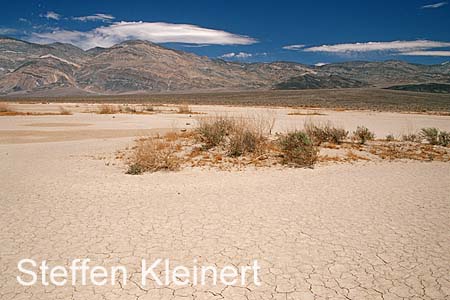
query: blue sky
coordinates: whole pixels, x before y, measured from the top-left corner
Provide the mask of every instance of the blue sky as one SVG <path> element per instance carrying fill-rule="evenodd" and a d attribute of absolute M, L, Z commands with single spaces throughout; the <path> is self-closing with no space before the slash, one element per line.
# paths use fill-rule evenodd
<path fill-rule="evenodd" d="M 326 63 L 353 60 L 376 60 L 399 59 L 420 63 L 440 63 L 450 60 L 450 5 L 445 1 L 438 0 L 368 1 L 283 1 L 169 1 L 106 0 L 100 1 L 29 1 L 3 1 L 0 16 L 0 34 L 41 43 L 57 41 L 71 43 L 86 49 L 97 46 L 106 47 L 127 39 L 145 39 L 171 47 L 213 57 L 247 62 L 285 60 L 309 64 Z"/>

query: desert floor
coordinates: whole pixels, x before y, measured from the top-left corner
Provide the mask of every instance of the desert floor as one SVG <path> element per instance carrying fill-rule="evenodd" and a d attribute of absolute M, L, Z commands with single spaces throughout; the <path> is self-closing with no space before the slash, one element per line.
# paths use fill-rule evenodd
<path fill-rule="evenodd" d="M 82 113 L 94 105 L 67 104 L 73 115 L 0 117 L 0 208 L 0 299 L 299 299 L 450 299 L 450 164 L 437 162 L 366 162 L 320 165 L 314 169 L 266 168 L 231 172 L 197 168 L 168 173 L 162 172 L 134 176 L 125 174 L 125 166 L 115 159 L 115 152 L 131 145 L 136 137 L 153 133 L 194 127 L 196 115 L 192 116 L 167 112 L 150 115 L 127 114 L 105 115 Z M 352 130 L 358 125 L 365 125 L 381 137 L 391 133 L 398 135 L 431 126 L 450 131 L 450 117 L 362 111 L 321 111 L 321 116 L 289 116 L 290 109 L 243 108 L 219 106 L 191 106 L 194 111 L 215 114 L 244 115 L 264 115 L 276 118 L 274 131 L 301 128 L 305 119 L 328 120 Z M 151 260 L 160 257 L 189 266 L 196 258 L 200 263 L 222 265 L 249 265 L 254 258 L 260 261 L 262 286 L 231 287 L 215 286 L 143 288 L 137 279 L 142 257 Z M 126 265 L 131 272 L 129 285 L 124 286 L 41 286 L 23 287 L 16 281 L 18 261 L 24 258 L 46 260 L 51 264 L 66 264 L 74 258 L 88 258 L 100 265 Z M 13 107 L 19 111 L 57 111 L 59 105 L 18 104 Z"/>

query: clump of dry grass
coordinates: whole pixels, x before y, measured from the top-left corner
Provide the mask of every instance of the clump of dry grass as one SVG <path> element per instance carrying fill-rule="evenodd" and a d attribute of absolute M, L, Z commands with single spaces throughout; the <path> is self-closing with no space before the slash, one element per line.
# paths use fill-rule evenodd
<path fill-rule="evenodd" d="M 136 107 L 127 105 L 123 106 L 120 106 L 118 111 L 126 113 L 135 114 L 139 113 L 141 112 L 137 110 Z"/>
<path fill-rule="evenodd" d="M 179 105 L 177 108 L 177 113 L 180 114 L 191 114 L 193 113 L 190 107 L 188 106 L 190 105 Z"/>
<path fill-rule="evenodd" d="M 426 140 L 429 144 L 434 145 L 438 145 L 446 147 L 450 144 L 450 132 L 443 131 L 436 128 L 423 128 L 420 133 L 420 137 Z"/>
<path fill-rule="evenodd" d="M 100 114 L 116 114 L 120 112 L 120 108 L 114 105 L 107 104 L 103 104 L 99 106 L 97 113 Z"/>
<path fill-rule="evenodd" d="M 154 106 L 150 105 L 146 105 L 143 110 L 147 112 L 155 112 L 156 110 Z"/>
<path fill-rule="evenodd" d="M 353 133 L 353 139 L 357 141 L 362 145 L 369 141 L 373 140 L 375 138 L 375 134 L 369 130 L 369 129 L 364 126 L 358 126 L 356 130 Z"/>
<path fill-rule="evenodd" d="M 298 167 L 311 167 L 317 162 L 318 156 L 318 148 L 314 144 L 310 137 L 304 132 L 300 131 L 293 131 L 295 132 L 290 132 L 285 135 L 280 136 L 278 142 L 283 156 L 282 163 Z"/>
<path fill-rule="evenodd" d="M 389 142 L 395 141 L 396 140 L 393 134 L 388 134 L 387 136 L 386 134 L 385 140 Z"/>
<path fill-rule="evenodd" d="M 199 125 L 197 129 L 198 138 L 203 144 L 203 149 L 210 149 L 216 147 L 220 147 L 224 148 L 229 156 L 237 157 L 246 154 L 263 154 L 267 139 L 273 127 L 273 122 L 269 119 L 261 117 L 246 118 L 242 117 L 233 118 L 229 118 L 221 116 L 216 117 L 203 118 L 199 120 Z"/>
<path fill-rule="evenodd" d="M 218 146 L 224 142 L 226 136 L 228 136 L 235 126 L 233 119 L 220 116 L 215 117 L 211 117 L 203 118 L 199 119 L 199 124 L 197 130 L 198 136 L 201 143 L 202 141 L 204 149 L 210 149 L 214 147 Z"/>
<path fill-rule="evenodd" d="M 62 106 L 61 107 L 60 105 L 59 110 L 60 115 L 72 115 L 72 112 L 71 112 Z"/>
<path fill-rule="evenodd" d="M 416 133 L 407 133 L 402 135 L 401 140 L 405 142 L 420 142 L 421 140 L 420 136 Z"/>
<path fill-rule="evenodd" d="M 338 144 L 342 143 L 347 137 L 349 132 L 344 129 L 336 127 L 331 124 L 331 122 L 323 123 L 314 123 L 310 121 L 306 121 L 304 126 L 305 132 L 312 140 L 317 146 L 325 142 L 333 143 Z"/>
<path fill-rule="evenodd" d="M 267 139 L 265 133 L 265 129 L 263 123 L 256 122 L 243 119 L 239 119 L 234 122 L 229 138 L 227 147 L 228 149 L 228 155 L 236 157 L 246 154 L 262 154 L 264 151 Z"/>
<path fill-rule="evenodd" d="M 127 174 L 140 174 L 144 172 L 154 172 L 164 170 L 173 171 L 179 169 L 180 165 L 180 159 L 176 154 L 179 149 L 176 143 L 167 141 L 166 139 L 161 139 L 157 137 L 151 137 L 153 138 L 144 139 L 139 141 L 134 150 L 134 154 L 130 162 Z"/>
<path fill-rule="evenodd" d="M 4 113 L 12 111 L 11 110 L 8 104 L 6 103 L 0 103 L 0 113 Z"/>
<path fill-rule="evenodd" d="M 327 115 L 318 111 L 305 111 L 297 110 L 289 113 L 288 114 L 288 115 L 297 116 L 318 116 Z"/>

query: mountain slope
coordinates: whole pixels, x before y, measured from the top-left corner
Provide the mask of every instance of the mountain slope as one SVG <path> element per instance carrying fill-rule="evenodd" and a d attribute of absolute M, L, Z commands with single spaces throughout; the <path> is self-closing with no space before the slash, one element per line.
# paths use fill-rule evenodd
<path fill-rule="evenodd" d="M 441 81 L 445 82 L 450 80 L 449 69 L 442 65 L 432 66 L 413 64 L 401 61 L 392 61 L 378 62 L 370 62 L 358 61 L 324 65 L 324 66 L 318 68 L 320 73 L 331 75 L 338 75 L 347 78 L 365 82 L 375 85 L 391 85 L 394 83 L 410 83 L 435 81 L 439 82 Z"/>
<path fill-rule="evenodd" d="M 351 79 L 348 79 L 338 75 L 323 75 L 319 76 L 306 74 L 307 75 L 293 77 L 287 80 L 288 81 L 281 82 L 275 85 L 275 89 L 287 90 L 310 89 L 323 89 L 346 88 L 351 88 L 364 87 L 368 85 L 363 82 Z"/>
<path fill-rule="evenodd" d="M 450 82 L 450 65 L 446 64 L 430 66 L 411 64 L 399 61 L 375 62 L 352 62 L 333 64 L 317 67 L 290 62 L 256 63 L 236 63 L 200 56 L 190 53 L 171 49 L 145 41 L 129 41 L 107 48 L 96 48 L 85 51 L 72 45 L 59 43 L 40 45 L 9 38 L 0 38 L 0 94 L 32 94 L 57 91 L 61 95 L 66 90 L 71 94 L 77 93 L 116 94 L 124 93 L 211 90 L 266 90 L 274 88 L 304 89 L 315 88 L 341 88 L 371 86 L 390 86 L 398 84 L 435 82 L 440 83 Z"/>
<path fill-rule="evenodd" d="M 395 90 L 408 91 L 418 92 L 435 93 L 440 93 L 449 94 L 450 92 L 450 84 L 434 83 L 426 83 L 424 84 L 420 84 L 402 85 L 392 86 L 385 89 Z"/>

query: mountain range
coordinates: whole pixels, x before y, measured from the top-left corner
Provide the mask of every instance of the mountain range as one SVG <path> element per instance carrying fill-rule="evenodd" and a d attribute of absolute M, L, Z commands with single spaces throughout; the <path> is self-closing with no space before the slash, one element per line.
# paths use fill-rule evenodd
<path fill-rule="evenodd" d="M 37 94 L 56 95 L 120 94 L 129 93 L 155 93 L 185 91 L 300 89 L 340 88 L 363 87 L 387 87 L 400 84 L 439 83 L 450 83 L 450 64 L 430 65 L 413 64 L 401 61 L 370 62 L 358 61 L 313 66 L 290 62 L 252 63 L 231 62 L 197 55 L 187 52 L 170 49 L 150 42 L 137 40 L 127 41 L 108 48 L 94 48 L 85 51 L 69 44 L 56 43 L 43 45 L 0 36 L 0 95 L 33 95 Z"/>

